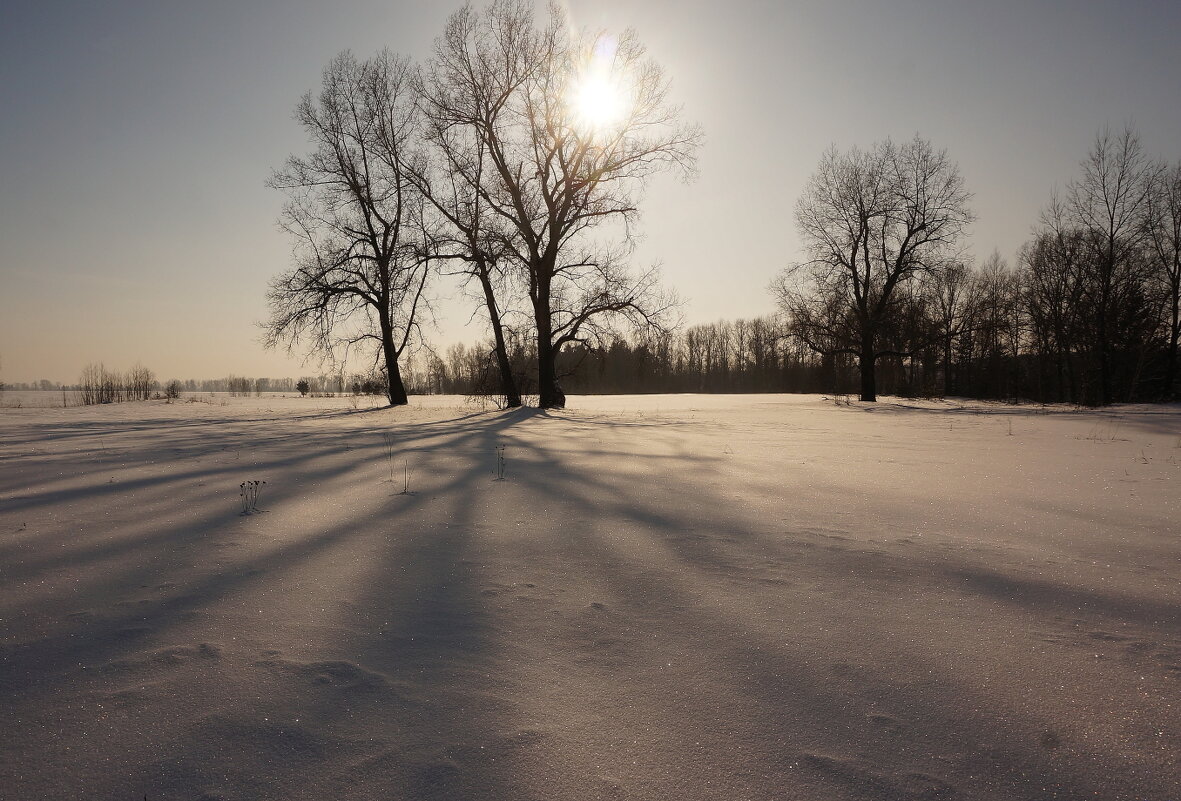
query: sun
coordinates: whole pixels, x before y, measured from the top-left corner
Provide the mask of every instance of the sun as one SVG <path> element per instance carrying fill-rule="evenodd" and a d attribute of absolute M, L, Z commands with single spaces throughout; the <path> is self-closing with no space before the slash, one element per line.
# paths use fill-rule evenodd
<path fill-rule="evenodd" d="M 593 135 L 614 130 L 625 120 L 629 107 L 629 94 L 626 82 L 615 66 L 615 42 L 609 39 L 600 39 L 596 43 L 582 69 L 573 82 L 566 97 L 576 128 Z"/>
<path fill-rule="evenodd" d="M 626 106 L 621 88 L 606 75 L 592 73 L 583 75 L 574 87 L 571 99 L 575 120 L 579 127 L 593 131 L 600 131 L 612 128 L 622 120 Z"/>

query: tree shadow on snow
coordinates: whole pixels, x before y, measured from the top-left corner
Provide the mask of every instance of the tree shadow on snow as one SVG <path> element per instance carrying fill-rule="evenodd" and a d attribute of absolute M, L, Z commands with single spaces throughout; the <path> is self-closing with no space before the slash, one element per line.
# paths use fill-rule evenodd
<path fill-rule="evenodd" d="M 693 423 L 518 408 L 419 423 L 340 416 L 318 418 L 319 428 L 237 418 L 214 427 L 170 425 L 151 443 L 121 449 L 119 464 L 146 471 L 113 484 L 27 486 L 0 519 L 27 516 L 35 527 L 0 539 L 0 563 L 9 593 L 0 609 L 11 624 L 0 652 L 1 723 L 11 736 L 0 758 L 0 777 L 29 797 L 86 786 L 98 796 L 346 797 L 453 798 L 769 797 L 782 794 L 840 799 L 1015 798 L 1143 794 L 1179 777 L 1163 765 L 1131 767 L 1102 742 L 1068 738 L 1068 724 L 1043 719 L 1036 708 L 1010 708 L 958 675 L 908 613 L 948 598 L 985 599 L 1022 626 L 1031 617 L 1049 625 L 1074 608 L 1175 635 L 1178 610 L 1168 604 L 997 573 L 943 551 L 889 552 L 776 523 L 795 498 L 772 498 L 757 508 L 727 491 L 722 458 L 693 450 Z M 245 473 L 268 478 L 267 516 L 237 518 L 231 490 Z M 379 491 L 390 447 L 413 462 L 413 496 Z M 48 736 L 64 700 L 78 710 L 140 697 L 134 714 L 69 712 L 81 726 Z M 68 747 L 75 755 L 61 777 L 31 776 L 15 767 Z M 148 471 L 157 449 L 171 449 L 185 465 L 165 474 Z M 255 438 L 245 463 L 226 449 L 248 435 Z M 123 520 L 115 533 L 69 514 Z M 183 489 L 198 501 L 181 515 L 172 500 Z M 505 480 L 496 482 L 496 447 L 508 451 Z M 89 742 L 87 731 L 107 725 L 112 737 Z M 124 436 L 152 431 L 147 424 L 116 429 Z M 133 725 L 155 717 L 168 726 Z"/>

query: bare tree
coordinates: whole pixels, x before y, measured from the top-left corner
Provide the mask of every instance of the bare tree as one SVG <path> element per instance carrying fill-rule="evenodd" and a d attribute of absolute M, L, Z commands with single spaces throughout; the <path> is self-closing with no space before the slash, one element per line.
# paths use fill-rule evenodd
<path fill-rule="evenodd" d="M 1085 312 L 1083 304 L 1089 256 L 1083 232 L 1068 225 L 1065 204 L 1056 195 L 1041 216 L 1041 222 L 1033 240 L 1021 248 L 1018 261 L 1023 275 L 1023 304 L 1029 318 L 1031 345 L 1042 359 L 1050 362 L 1049 374 L 1045 377 L 1051 385 L 1050 397 L 1056 400 L 1078 400 L 1082 397 L 1080 356 L 1085 340 L 1083 333 Z"/>
<path fill-rule="evenodd" d="M 466 127 L 488 164 L 480 168 L 478 181 L 467 180 L 482 200 L 489 222 L 480 228 L 521 271 L 536 326 L 539 397 L 543 409 L 565 404 L 555 360 L 565 344 L 585 341 L 603 332 L 604 319 L 621 315 L 637 326 L 658 324 L 672 301 L 659 292 L 654 270 L 634 276 L 625 266 L 643 184 L 656 172 L 667 169 L 690 170 L 701 135 L 699 127 L 682 122 L 679 108 L 669 102 L 669 81 L 630 31 L 618 37 L 572 34 L 563 12 L 552 3 L 543 27 L 534 23 L 532 4 L 516 0 L 496 0 L 482 14 L 466 7 L 452 16 L 436 48 L 430 94 L 437 99 L 434 111 L 451 127 Z M 616 248 L 605 247 L 589 236 L 609 223 L 623 232 Z"/>
<path fill-rule="evenodd" d="M 928 297 L 930 310 L 939 340 L 940 358 L 942 378 L 942 394 L 946 395 L 958 391 L 953 365 L 954 346 L 957 339 L 971 324 L 976 306 L 973 275 L 965 264 L 953 261 L 946 269 L 930 274 L 923 293 Z"/>
<path fill-rule="evenodd" d="M 517 81 L 511 77 L 498 87 L 501 76 L 492 72 L 496 64 L 473 61 L 470 52 L 461 44 L 464 33 L 457 18 L 452 19 L 442 40 L 436 46 L 436 56 L 428 68 L 418 74 L 418 86 L 431 158 L 425 163 L 426 173 L 411 175 L 444 224 L 437 229 L 436 253 L 440 258 L 460 262 L 460 274 L 479 283 L 493 338 L 493 352 L 500 379 L 500 389 L 507 407 L 521 406 L 520 388 L 509 358 L 503 315 L 503 301 L 508 277 L 505 271 L 507 256 L 499 230 L 500 221 L 484 199 L 491 170 L 487 140 L 482 131 L 495 130 L 507 96 L 516 89 Z M 522 53 L 502 53 L 510 76 L 516 75 L 515 58 Z"/>
<path fill-rule="evenodd" d="M 1165 397 L 1172 398 L 1177 394 L 1178 350 L 1181 339 L 1181 163 L 1170 167 L 1161 164 L 1155 171 L 1146 197 L 1145 226 L 1146 238 L 1154 264 L 1156 277 L 1162 282 L 1167 329 L 1166 352 Z"/>
<path fill-rule="evenodd" d="M 388 399 L 392 406 L 408 403 L 398 360 L 418 335 L 429 265 L 424 239 L 423 199 L 406 173 L 411 162 L 416 106 L 407 62 L 387 52 L 362 62 L 346 51 L 334 59 L 324 71 L 322 88 L 316 99 L 308 92 L 297 107 L 296 116 L 314 147 L 308 156 L 292 156 L 268 183 L 289 195 L 280 224 L 294 239 L 295 266 L 272 281 L 268 295 L 271 316 L 266 324 L 266 345 L 293 345 L 307 339 L 319 353 L 346 357 L 352 347 L 369 344 L 388 375 Z"/>
<path fill-rule="evenodd" d="M 789 316 L 794 332 L 817 352 L 829 355 L 847 353 L 859 360 L 861 400 L 876 401 L 875 364 L 880 357 L 900 353 L 879 343 L 891 314 L 897 311 L 898 290 L 919 276 L 946 268 L 959 260 L 959 242 L 973 216 L 967 205 L 970 199 L 957 166 L 941 151 L 917 136 L 901 146 L 888 140 L 863 151 L 855 147 L 844 154 L 833 148 L 824 155 L 797 206 L 796 222 L 810 260 L 788 269 L 773 287 L 781 309 Z"/>
<path fill-rule="evenodd" d="M 152 391 L 156 385 L 156 379 L 153 371 L 138 363 L 126 374 L 126 392 L 129 400 L 146 400 L 150 398 Z"/>
<path fill-rule="evenodd" d="M 1099 403 L 1106 405 L 1113 402 L 1115 393 L 1113 377 L 1114 342 L 1120 330 L 1135 324 L 1120 318 L 1136 314 L 1136 297 L 1143 286 L 1141 271 L 1144 236 L 1143 222 L 1151 184 L 1152 166 L 1143 152 L 1138 136 L 1129 128 L 1116 137 L 1106 130 L 1098 134 L 1091 151 L 1082 163 L 1082 176 L 1069 185 L 1066 208 L 1069 225 L 1084 233 L 1083 241 L 1089 253 L 1091 270 L 1086 284 L 1094 326 L 1095 346 L 1099 375 Z"/>
<path fill-rule="evenodd" d="M 976 356 L 980 359 L 984 375 L 985 393 L 998 397 L 1016 398 L 1018 394 L 1018 382 L 1015 372 L 1022 344 L 1024 325 L 1021 303 L 1021 274 L 1011 269 L 998 252 L 994 251 L 984 262 L 974 276 L 973 285 L 972 337 Z"/>
<path fill-rule="evenodd" d="M 80 399 L 84 405 L 106 404 L 120 402 L 127 398 L 126 383 L 124 377 L 118 373 L 106 369 L 104 363 L 88 363 L 83 369 L 79 381 Z"/>

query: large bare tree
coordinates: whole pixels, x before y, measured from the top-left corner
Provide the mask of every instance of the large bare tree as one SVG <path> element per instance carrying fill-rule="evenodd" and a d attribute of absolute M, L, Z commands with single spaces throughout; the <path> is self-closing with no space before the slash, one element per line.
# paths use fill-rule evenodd
<path fill-rule="evenodd" d="M 334 59 L 325 70 L 319 96 L 304 95 L 295 112 L 313 147 L 307 156 L 292 156 L 268 183 L 288 194 L 280 225 L 293 237 L 295 266 L 272 281 L 268 295 L 270 310 L 265 341 L 268 346 L 308 342 L 318 352 L 344 358 L 357 346 L 369 345 L 388 377 L 388 399 L 393 406 L 408 403 L 398 361 L 417 336 L 429 266 L 422 198 L 407 172 L 412 163 L 417 108 L 408 63 L 386 51 L 362 62 L 346 51 Z"/>
<path fill-rule="evenodd" d="M 426 85 L 431 117 L 437 127 L 468 129 L 482 159 L 478 181 L 469 181 L 484 203 L 481 231 L 518 268 L 531 305 L 537 340 L 539 400 L 543 409 L 565 404 L 555 360 L 565 345 L 593 338 L 607 319 L 623 316 L 636 325 L 658 324 L 671 303 L 659 290 L 654 270 L 635 275 L 625 267 L 644 181 L 663 169 L 691 170 L 701 137 L 700 128 L 682 120 L 680 109 L 669 101 L 669 80 L 630 31 L 617 36 L 573 34 L 564 13 L 553 3 L 543 24 L 535 22 L 533 4 L 514 0 L 496 0 L 481 13 L 468 6 L 452 15 L 437 45 Z M 609 228 L 617 235 L 613 248 L 591 235 Z"/>
<path fill-rule="evenodd" d="M 429 147 L 429 158 L 422 163 L 423 171 L 409 173 L 442 222 L 436 229 L 435 251 L 441 260 L 460 263 L 459 274 L 478 283 L 493 339 L 493 354 L 507 408 L 521 406 L 521 391 L 509 357 L 504 321 L 504 302 L 511 276 L 506 269 L 508 257 L 500 232 L 501 220 L 492 213 L 484 194 L 492 164 L 483 130 L 494 128 L 505 95 L 514 89 L 517 81 L 509 80 L 489 104 L 488 98 L 469 90 L 472 85 L 488 87 L 497 81 L 487 64 L 445 59 L 466 57 L 466 51 L 450 52 L 440 48 L 439 56 L 429 68 L 418 72 L 416 83 L 423 113 L 423 136 Z"/>
<path fill-rule="evenodd" d="M 809 259 L 786 270 L 772 287 L 782 309 L 790 319 L 793 332 L 818 353 L 830 355 L 845 353 L 858 359 L 861 400 L 876 401 L 875 364 L 880 357 L 898 352 L 896 346 L 883 337 L 904 293 L 899 290 L 920 276 L 941 270 L 959 261 L 961 239 L 973 217 L 968 205 L 970 197 L 957 166 L 942 152 L 918 136 L 902 145 L 887 140 L 864 150 L 855 147 L 844 153 L 834 148 L 826 152 L 797 205 L 796 222 Z"/>

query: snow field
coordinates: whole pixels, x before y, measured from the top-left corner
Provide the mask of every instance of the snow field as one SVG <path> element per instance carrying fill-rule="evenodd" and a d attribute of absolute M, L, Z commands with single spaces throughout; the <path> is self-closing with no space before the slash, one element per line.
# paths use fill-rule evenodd
<path fill-rule="evenodd" d="M 962 402 L 897 401 L 841 406 L 816 396 L 687 396 L 574 397 L 562 412 L 480 410 L 458 398 L 414 398 L 409 409 L 352 408 L 352 399 L 215 398 L 213 403 L 140 403 L 84 408 L 0 409 L 0 798 L 134 799 L 667 799 L 886 799 L 1175 798 L 1181 793 L 1181 505 L 1181 410 L 1174 406 L 1089 411 Z M 239 484 L 264 479 L 256 514 L 242 515 Z M 504 445 L 505 479 L 496 480 L 496 447 Z"/>

